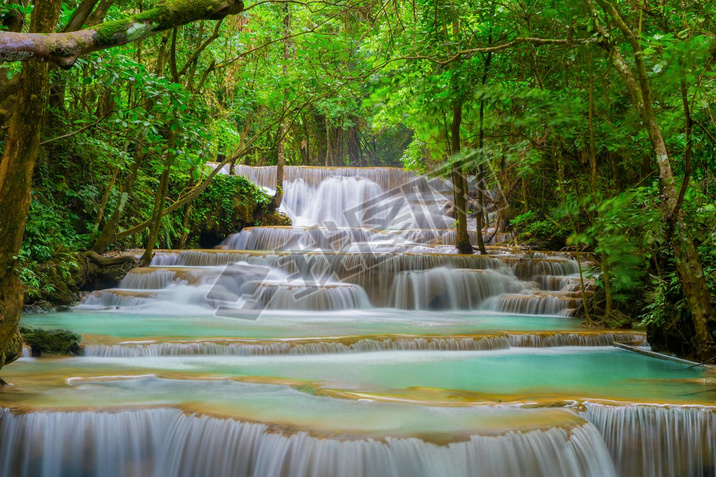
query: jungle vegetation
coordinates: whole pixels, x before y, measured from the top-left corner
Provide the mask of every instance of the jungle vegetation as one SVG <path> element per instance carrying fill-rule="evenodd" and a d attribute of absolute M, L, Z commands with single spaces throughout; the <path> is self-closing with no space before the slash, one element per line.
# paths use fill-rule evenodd
<path fill-rule="evenodd" d="M 515 232 L 518 243 L 541 248 L 583 250 L 598 257 L 596 296 L 584 306 L 585 323 L 595 326 L 635 322 L 648 325 L 651 346 L 709 362 L 716 356 L 716 76 L 716 1 L 710 0 L 282 0 L 243 3 L 237 0 L 41 0 L 3 0 L 0 6 L 0 143 L 4 151 L 0 165 L 0 342 L 7 349 L 15 339 L 23 301 L 47 296 L 81 269 L 80 258 L 128 248 L 145 248 L 145 262 L 154 248 L 202 246 L 199 224 L 215 205 L 230 214 L 232 193 L 242 200 L 240 224 L 258 222 L 281 202 L 281 189 L 273 198 L 237 177 L 220 179 L 206 163 L 268 165 L 400 166 L 428 173 L 438 168 L 454 178 L 457 211 L 466 211 L 466 197 L 477 194 L 479 228 L 489 201 L 498 209 L 497 230 Z M 485 253 L 485 245 L 469 246 L 464 213 L 456 213 L 460 253 Z M 464 175 L 476 177 L 477 191 L 469 191 Z"/>

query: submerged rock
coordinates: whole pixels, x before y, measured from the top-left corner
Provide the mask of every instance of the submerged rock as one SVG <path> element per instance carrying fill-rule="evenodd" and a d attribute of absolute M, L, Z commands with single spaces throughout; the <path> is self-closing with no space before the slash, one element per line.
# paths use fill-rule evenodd
<path fill-rule="evenodd" d="M 55 355 L 78 355 L 80 351 L 80 346 L 81 336 L 73 331 L 61 329 L 43 329 L 22 325 L 20 330 L 24 343 L 31 347 L 33 357 L 38 357 L 44 354 Z"/>

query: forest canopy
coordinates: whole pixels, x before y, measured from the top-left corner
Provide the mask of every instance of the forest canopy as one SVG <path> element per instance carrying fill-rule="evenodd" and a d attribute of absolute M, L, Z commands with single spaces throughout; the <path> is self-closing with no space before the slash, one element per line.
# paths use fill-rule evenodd
<path fill-rule="evenodd" d="M 714 358 L 716 275 L 716 77 L 716 1 L 535 0 L 308 1 L 148 0 L 39 1 L 3 0 L 0 9 L 0 120 L 0 143 L 5 149 L 0 170 L 0 315 L 5 315 L 0 342 L 13 335 L 19 312 L 15 299 L 23 281 L 28 302 L 51 295 L 58 277 L 71 276 L 79 266 L 77 252 L 145 248 L 150 259 L 152 248 L 205 246 L 194 206 L 206 210 L 206 196 L 228 201 L 227 190 L 241 190 L 242 204 L 221 203 L 224 211 L 234 208 L 230 228 L 263 221 L 281 202 L 281 187 L 273 198 L 239 179 L 214 181 L 218 169 L 206 163 L 262 165 L 395 166 L 426 172 L 448 170 L 456 189 L 457 248 L 463 253 L 473 253 L 459 202 L 475 188 L 479 236 L 490 220 L 481 212 L 489 201 L 498 211 L 490 233 L 514 232 L 519 243 L 540 248 L 582 250 L 597 256 L 597 294 L 582 308 L 586 323 L 622 327 L 625 319 L 649 325 L 651 346 L 706 360 Z"/>

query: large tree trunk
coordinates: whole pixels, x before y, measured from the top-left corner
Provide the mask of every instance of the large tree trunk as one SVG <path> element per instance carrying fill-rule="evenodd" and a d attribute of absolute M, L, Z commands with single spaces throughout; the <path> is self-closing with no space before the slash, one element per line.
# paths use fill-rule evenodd
<path fill-rule="evenodd" d="M 473 254 L 473 249 L 469 237 L 467 226 L 467 184 L 459 158 L 461 148 L 460 143 L 460 128 L 462 120 L 462 103 L 456 102 L 453 106 L 453 117 L 451 125 L 451 133 L 452 175 L 455 211 L 457 222 L 457 229 L 456 248 L 460 254 Z"/>
<path fill-rule="evenodd" d="M 699 255 L 695 244 L 688 231 L 688 225 L 680 212 L 676 211 L 676 226 L 671 236 L 671 242 L 674 252 L 677 269 L 683 288 L 683 292 L 690 310 L 698 344 L 698 354 L 704 360 L 712 359 L 716 354 L 716 347 L 713 336 L 708 328 L 713 325 L 714 315 L 712 300 Z M 652 115 L 647 121 L 647 127 L 657 158 L 660 175 L 660 188 L 665 199 L 665 213 L 667 217 L 676 209 L 678 201 L 677 192 L 665 142 L 652 111 Z"/>
<path fill-rule="evenodd" d="M 0 67 L 0 129 L 10 119 L 16 100 L 14 96 L 19 88 L 19 76 L 14 76 L 8 79 L 9 68 Z M 0 29 L 11 32 L 21 32 L 23 25 L 23 16 L 15 13 L 13 14 L 5 14 L 2 18 L 2 22 L 0 22 Z M 10 0 L 7 7 L 20 4 L 20 0 Z M 15 10 L 9 10 L 11 13 Z"/>
<path fill-rule="evenodd" d="M 0 367 L 17 357 L 17 329 L 23 305 L 23 288 L 19 275 L 17 259 L 19 255 L 31 198 L 31 180 L 40 140 L 43 116 L 48 94 L 48 63 L 31 62 L 24 65 L 14 113 L 12 118 L 4 152 L 0 165 Z M 37 3 L 32 16 L 31 32 L 50 32 L 55 30 L 62 0 L 44 0 Z"/>
<path fill-rule="evenodd" d="M 596 2 L 613 23 L 622 33 L 629 44 L 633 53 L 634 67 L 630 66 L 625 60 L 620 50 L 614 43 L 605 27 L 600 23 L 595 23 L 604 39 L 600 45 L 608 51 L 610 61 L 625 83 L 635 107 L 639 111 L 650 139 L 657 163 L 664 215 L 668 221 L 672 220 L 676 226 L 671 238 L 678 272 L 683 288 L 683 292 L 689 307 L 696 335 L 698 356 L 707 361 L 716 355 L 716 345 L 709 329 L 713 325 L 714 315 L 713 305 L 701 262 L 694 241 L 689 235 L 688 228 L 679 209 L 679 201 L 667 146 L 657 121 L 651 97 L 651 91 L 642 48 L 638 34 L 630 29 L 617 9 L 609 0 L 596 0 Z M 591 0 L 585 0 L 592 16 L 598 18 L 596 10 Z"/>
<path fill-rule="evenodd" d="M 197 2 L 182 0 L 175 0 L 170 2 L 160 3 L 157 7 L 121 20 L 99 24 L 88 29 L 75 32 L 55 33 L 48 34 L 0 32 L 0 56 L 6 61 L 36 61 L 54 63 L 63 68 L 70 68 L 79 57 L 92 52 L 130 43 L 164 31 L 202 19 L 217 20 L 229 15 L 236 14 L 243 10 L 242 0 L 204 0 Z"/>

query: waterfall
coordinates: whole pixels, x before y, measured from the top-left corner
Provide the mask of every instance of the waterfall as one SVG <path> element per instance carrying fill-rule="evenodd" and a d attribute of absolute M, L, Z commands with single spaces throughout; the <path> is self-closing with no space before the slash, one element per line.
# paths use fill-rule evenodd
<path fill-rule="evenodd" d="M 125 290 L 119 290 L 109 289 L 105 290 L 95 291 L 86 296 L 82 304 L 91 307 L 135 307 L 153 303 L 157 301 L 158 293 L 142 292 L 136 292 Z"/>
<path fill-rule="evenodd" d="M 441 267 L 423 271 L 409 271 L 398 274 L 393 283 L 391 303 L 393 307 L 403 309 L 433 310 L 438 309 L 475 309 L 488 298 L 510 292 L 517 292 L 523 289 L 523 284 L 513 277 L 491 270 L 451 269 Z"/>
<path fill-rule="evenodd" d="M 119 287 L 125 289 L 139 289 L 143 290 L 152 289 L 160 289 L 168 287 L 174 280 L 176 276 L 176 272 L 172 270 L 168 270 L 134 269 L 123 278 Z"/>
<path fill-rule="evenodd" d="M 573 291 L 580 283 L 572 275 L 577 267 L 575 261 L 559 257 L 546 258 L 529 256 L 521 258 L 502 255 L 454 255 L 435 253 L 394 253 L 389 243 L 387 252 L 381 249 L 381 242 L 374 240 L 382 233 L 374 233 L 369 251 L 362 250 L 360 242 L 351 243 L 360 251 L 286 251 L 236 250 L 189 250 L 176 253 L 155 255 L 156 266 L 174 267 L 154 277 L 145 268 L 128 275 L 126 281 L 135 288 L 150 289 L 148 283 L 165 284 L 173 270 L 175 283 L 205 283 L 211 276 L 218 276 L 223 284 L 228 275 L 220 269 L 202 271 L 195 267 L 209 267 L 238 263 L 268 268 L 279 274 L 299 274 L 304 282 L 325 285 L 331 281 L 359 286 L 364 292 L 353 289 L 350 301 L 356 308 L 392 306 L 401 309 L 473 309 L 481 306 L 501 312 L 527 314 L 571 315 L 581 303 L 581 292 Z M 275 228 L 268 232 L 251 232 L 233 237 L 231 241 L 247 243 L 252 240 L 282 241 L 311 240 L 316 244 L 325 246 L 322 240 L 348 243 L 352 238 L 369 239 L 374 232 L 364 229 L 339 228 L 334 237 L 324 235 L 325 229 L 305 229 L 297 233 L 290 229 Z M 146 303 L 147 293 L 138 295 L 128 290 L 92 294 L 84 303 L 90 305 L 121 306 Z M 235 301 L 244 293 L 260 292 L 264 299 L 288 300 L 288 294 L 277 284 L 267 282 L 262 290 L 242 291 L 233 284 L 227 294 Z M 335 303 L 339 295 L 345 295 L 346 289 L 339 289 L 334 285 L 321 291 Z M 241 286 L 245 281 L 240 270 L 229 277 Z M 349 309 L 342 306 L 309 309 Z M 550 289 L 562 284 L 559 292 Z M 532 278 L 534 282 L 526 282 L 524 277 Z M 368 303 L 363 299 L 362 292 L 367 295 Z M 547 289 L 534 289 L 541 284 Z M 190 269 L 176 267 L 194 267 Z"/>
<path fill-rule="evenodd" d="M 442 179 L 429 179 L 406 170 L 391 168 L 322 168 L 295 166 L 289 166 L 284 169 L 284 180 L 282 187 L 285 192 L 281 208 L 292 220 L 295 226 L 329 225 L 333 226 L 378 227 L 398 229 L 415 228 L 447 228 L 453 220 L 446 216 L 451 188 Z M 272 191 L 276 189 L 276 169 L 272 167 L 253 167 L 236 165 L 236 173 L 245 176 L 257 184 Z"/>
<path fill-rule="evenodd" d="M 424 350 L 439 351 L 484 351 L 510 348 L 510 342 L 506 336 L 458 337 L 363 338 L 352 342 L 346 338 L 342 338 L 305 341 L 298 340 L 253 342 L 195 342 L 139 343 L 108 345 L 85 345 L 84 356 L 105 357 L 143 357 L 197 355 L 231 355 L 244 356 L 259 355 L 355 353 L 359 352 Z"/>
<path fill-rule="evenodd" d="M 581 304 L 581 294 L 577 293 L 563 292 L 531 291 L 526 294 L 507 294 L 496 297 L 490 300 L 489 308 L 502 312 L 521 314 L 544 315 L 556 315 L 571 316 Z"/>
<path fill-rule="evenodd" d="M 290 183 L 299 181 L 309 187 L 315 188 L 328 178 L 337 177 L 348 177 L 365 179 L 376 183 L 385 191 L 411 183 L 419 184 L 424 189 L 428 183 L 443 190 L 450 190 L 448 185 L 445 185 L 441 179 L 430 180 L 413 172 L 398 168 L 380 167 L 365 168 L 361 167 L 322 167 L 300 166 L 285 166 L 284 171 L 284 181 Z M 250 180 L 260 186 L 272 189 L 276 189 L 276 168 L 273 166 L 259 167 L 239 165 L 236 168 L 236 174 L 245 176 Z"/>
<path fill-rule="evenodd" d="M 277 310 L 322 311 L 364 309 L 372 307 L 370 301 L 362 287 L 350 283 L 332 282 L 323 284 L 306 282 L 301 281 L 297 283 L 269 281 L 264 280 L 260 282 L 249 282 L 244 289 L 244 293 L 249 294 L 257 300 L 262 309 Z"/>
<path fill-rule="evenodd" d="M 398 169 L 285 167 L 283 210 L 293 218 L 294 227 L 249 227 L 227 238 L 218 250 L 156 251 L 150 267 L 133 269 L 115 289 L 92 291 L 80 307 L 91 310 L 37 319 L 42 327 L 59 323 L 87 334 L 82 357 L 22 359 L 3 375 L 14 385 L 0 390 L 3 403 L 0 412 L 0 477 L 248 476 L 266 477 L 455 476 L 716 477 L 716 425 L 714 408 L 675 405 L 579 403 L 590 392 L 620 400 L 655 394 L 654 400 L 706 403 L 713 400 L 709 374 L 615 350 L 530 350 L 526 348 L 610 346 L 615 340 L 646 344 L 642 331 L 580 331 L 573 316 L 586 296 L 594 294 L 594 280 L 583 285 L 577 273 L 592 259 L 587 255 L 578 264 L 572 254 L 491 247 L 489 255 L 456 255 L 449 183 Z M 237 166 L 237 171 L 265 188 L 276 188 L 276 168 Z M 254 322 L 255 315 L 230 311 L 273 310 Z M 57 410 L 85 404 L 93 409 Z M 567 406 L 563 409 L 525 409 L 544 406 Z M 472 222 L 469 240 L 477 242 Z"/>
<path fill-rule="evenodd" d="M 578 333 L 551 332 L 547 333 L 512 333 L 488 335 L 444 337 L 434 336 L 388 337 L 350 337 L 343 336 L 322 338 L 260 341 L 256 340 L 222 340 L 166 342 L 133 342 L 114 344 L 93 344 L 85 345 L 83 351 L 84 356 L 101 357 L 143 357 L 205 355 L 242 356 L 294 354 L 298 355 L 390 351 L 484 351 L 506 349 L 512 347 L 562 347 L 573 346 L 596 347 L 611 346 L 614 341 L 645 344 L 645 335 L 641 333 L 605 332 L 586 332 Z"/>
<path fill-rule="evenodd" d="M 509 343 L 511 347 L 550 347 L 573 346 L 611 346 L 615 341 L 620 342 L 634 342 L 640 345 L 646 343 L 646 336 L 642 333 L 633 333 L 604 332 L 600 333 L 546 333 L 538 334 L 532 333 L 508 334 Z"/>
<path fill-rule="evenodd" d="M 450 246 L 455 243 L 455 231 L 448 229 L 381 229 L 375 230 L 364 228 L 342 227 L 247 227 L 239 233 L 230 235 L 222 245 L 224 249 L 245 251 L 252 250 L 274 251 L 281 250 L 304 250 L 319 249 L 325 251 L 346 251 L 352 243 L 384 241 L 392 244 L 439 245 Z M 469 233 L 472 242 L 476 244 L 476 232 L 472 229 Z"/>
<path fill-rule="evenodd" d="M 615 474 L 609 454 L 596 428 L 588 423 L 575 424 L 570 428 L 554 428 L 521 432 L 510 431 L 500 435 L 474 435 L 465 440 L 442 445 L 433 444 L 417 438 L 386 437 L 382 440 L 318 438 L 303 432 L 276 432 L 266 425 L 185 413 L 175 409 L 154 409 L 108 412 L 36 412 L 16 414 L 7 409 L 0 412 L 0 475 L 23 477 L 39 475 L 46 477 L 82 476 L 123 477 L 128 475 L 165 477 L 184 476 L 329 477 L 335 476 L 366 477 L 389 475 L 411 477 L 440 475 L 494 477 L 521 477 L 527 475 L 538 477 L 607 477 Z"/>
<path fill-rule="evenodd" d="M 286 206 L 293 223 L 298 226 L 305 225 L 318 225 L 329 224 L 333 226 L 342 227 L 348 226 L 359 227 L 365 224 L 363 204 L 375 200 L 382 192 L 380 186 L 374 182 L 364 179 L 337 177 L 332 177 L 321 182 L 306 212 L 307 216 L 292 215 L 293 211 L 288 210 L 292 205 L 287 201 Z"/>
<path fill-rule="evenodd" d="M 519 278 L 523 280 L 533 280 L 541 275 L 558 276 L 563 276 L 577 274 L 579 270 L 576 260 L 556 257 L 545 258 L 531 257 L 522 257 L 518 255 L 502 258 L 505 262 L 511 265 L 514 274 Z"/>
<path fill-rule="evenodd" d="M 658 406 L 654 405 L 616 406 L 586 403 L 581 414 L 596 426 L 603 435 L 617 468 L 619 476 L 641 477 L 697 477 L 716 476 L 716 409 L 696 406 Z"/>

